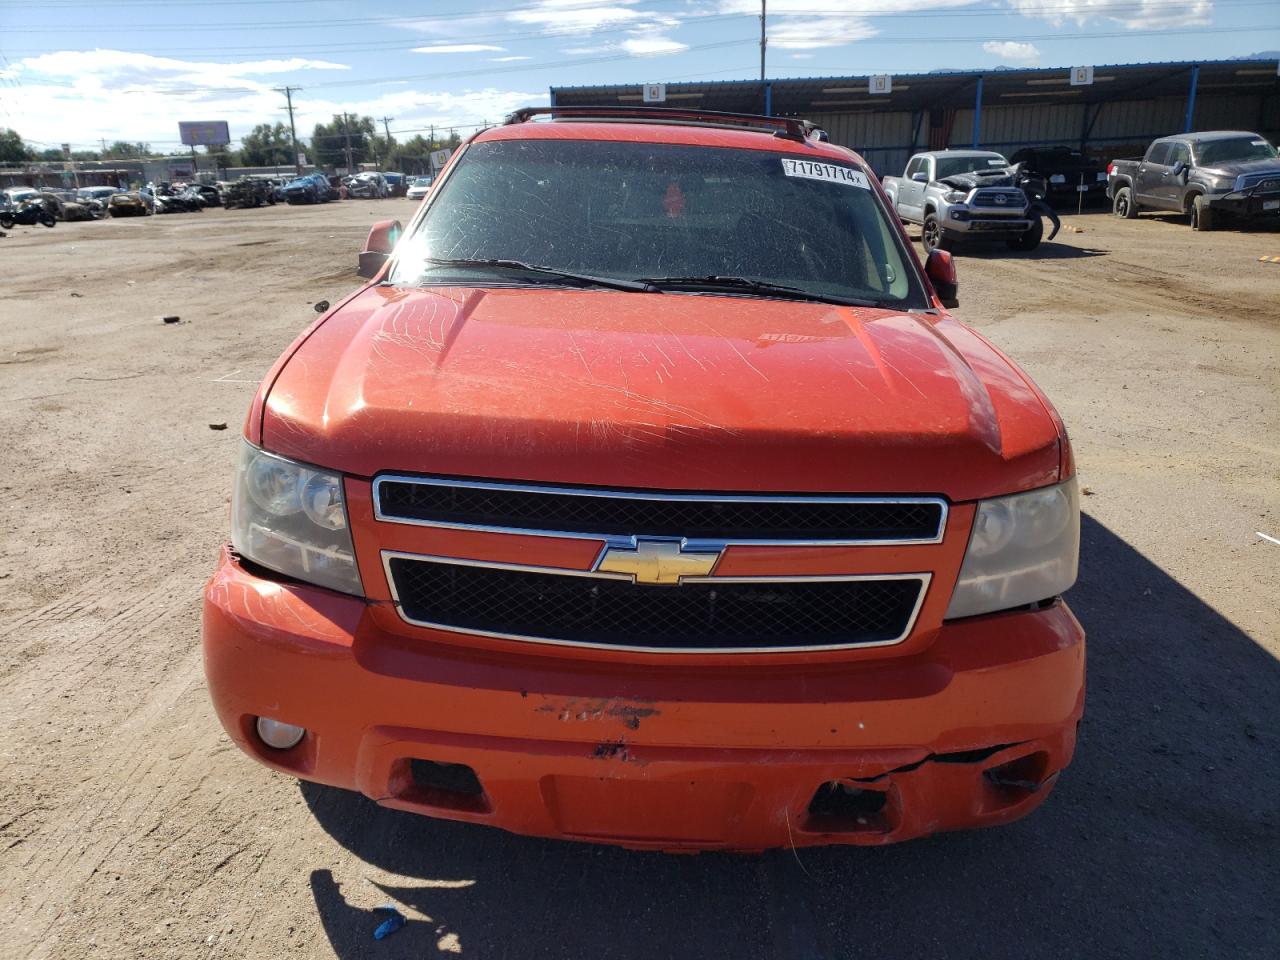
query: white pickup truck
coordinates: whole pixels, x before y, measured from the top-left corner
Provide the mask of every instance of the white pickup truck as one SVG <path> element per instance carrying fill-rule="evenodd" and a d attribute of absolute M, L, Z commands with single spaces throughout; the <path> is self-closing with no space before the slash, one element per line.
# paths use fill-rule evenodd
<path fill-rule="evenodd" d="M 1041 243 L 1043 228 L 1041 216 L 1048 207 L 1032 201 L 1018 183 L 1019 174 L 1000 153 L 972 150 L 946 150 L 919 153 L 910 158 L 902 177 L 884 176 L 882 183 L 901 220 L 921 225 L 923 245 L 928 252 L 937 249 L 951 250 L 961 240 L 975 235 L 1003 237 L 1010 249 L 1031 251 Z"/>

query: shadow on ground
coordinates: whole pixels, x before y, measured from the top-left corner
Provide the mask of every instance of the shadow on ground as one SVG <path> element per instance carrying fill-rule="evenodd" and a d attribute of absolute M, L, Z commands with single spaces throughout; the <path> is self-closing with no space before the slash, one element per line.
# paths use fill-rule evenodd
<path fill-rule="evenodd" d="M 365 862 L 405 878 L 403 884 L 381 888 L 386 899 L 425 915 L 380 944 L 371 939 L 379 918 L 351 905 L 326 869 L 311 877 L 320 921 L 340 958 L 445 956 L 452 947 L 482 958 L 710 958 L 979 957 L 984 958 L 1188 957 L 1273 958 L 1280 955 L 1277 802 L 1280 768 L 1273 714 L 1280 697 L 1280 666 L 1266 651 L 1107 529 L 1086 516 L 1081 580 L 1069 599 L 1090 634 L 1090 691 L 1076 759 L 1045 806 L 1021 823 L 993 830 L 947 835 L 884 849 L 828 848 L 751 857 L 720 855 L 682 857 L 538 840 L 386 810 L 355 794 L 304 783 L 303 796 L 322 827 Z"/>

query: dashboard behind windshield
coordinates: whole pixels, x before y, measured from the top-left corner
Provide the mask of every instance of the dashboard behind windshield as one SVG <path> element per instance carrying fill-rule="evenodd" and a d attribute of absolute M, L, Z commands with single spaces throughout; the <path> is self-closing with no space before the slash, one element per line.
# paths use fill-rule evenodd
<path fill-rule="evenodd" d="M 865 173 L 852 165 L 800 160 L 789 154 L 727 148 L 629 142 L 527 139 L 475 143 L 466 149 L 446 181 L 438 185 L 418 229 L 400 243 L 392 283 L 494 282 L 494 272 L 454 265 L 431 265 L 427 260 L 510 260 L 613 279 L 730 276 L 793 286 L 810 292 L 909 307 L 929 306 L 904 250 Z"/>

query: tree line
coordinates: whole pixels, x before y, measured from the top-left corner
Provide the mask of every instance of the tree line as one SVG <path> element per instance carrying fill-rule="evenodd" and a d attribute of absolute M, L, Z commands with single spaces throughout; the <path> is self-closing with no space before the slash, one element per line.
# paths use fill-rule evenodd
<path fill-rule="evenodd" d="M 316 123 L 310 143 L 299 140 L 299 150 L 307 155 L 308 162 L 322 168 L 347 167 L 349 146 L 351 165 L 378 163 L 382 168 L 412 173 L 427 173 L 430 167 L 429 154 L 438 149 L 458 147 L 461 137 L 455 132 L 428 137 L 418 134 L 402 142 L 379 133 L 373 117 L 335 114 L 330 123 Z M 213 157 L 218 167 L 293 166 L 295 161 L 292 138 L 287 124 L 258 124 L 242 138 L 238 150 L 223 146 L 202 148 L 205 153 Z M 59 162 L 67 159 L 60 148 L 37 148 L 29 144 L 13 129 L 0 129 L 0 163 Z M 141 160 L 174 154 L 153 150 L 150 143 L 117 141 L 100 150 L 76 150 L 71 153 L 71 160 Z"/>

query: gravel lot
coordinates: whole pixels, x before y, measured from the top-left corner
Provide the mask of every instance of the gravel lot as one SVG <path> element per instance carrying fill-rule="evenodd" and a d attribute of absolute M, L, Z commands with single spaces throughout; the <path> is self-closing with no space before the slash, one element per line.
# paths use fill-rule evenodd
<path fill-rule="evenodd" d="M 1280 536 L 1280 266 L 1280 230 L 1198 235 L 1171 218 L 1070 217 L 1058 242 L 1010 259 L 1001 247 L 960 257 L 961 315 L 1006 348 L 1051 395 L 1070 427 L 1087 496 L 1081 580 L 1069 599 L 1090 634 L 1090 694 L 1077 758 L 1046 807 L 1011 828 L 938 837 L 897 847 L 678 857 L 529 839 L 382 810 L 359 796 L 299 783 L 261 768 L 230 746 L 206 698 L 199 649 L 199 596 L 225 529 L 236 438 L 258 378 L 312 316 L 312 304 L 352 289 L 356 250 L 373 219 L 412 215 L 413 203 L 395 200 L 19 228 L 0 240 L 6 279 L 0 291 L 0 957 L 607 957 L 820 958 L 857 957 L 1275 957 L 1280 954 L 1279 664 L 1280 546 L 1256 535 Z M 397 902 L 410 922 L 392 938 L 375 944 L 373 906 Z"/>

